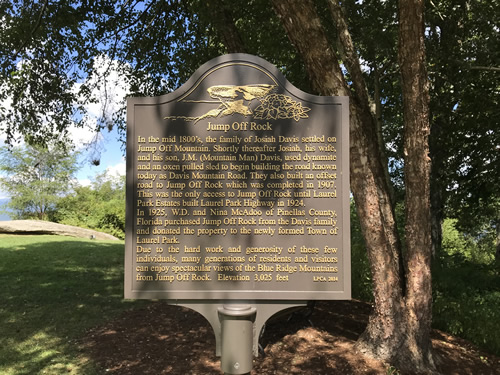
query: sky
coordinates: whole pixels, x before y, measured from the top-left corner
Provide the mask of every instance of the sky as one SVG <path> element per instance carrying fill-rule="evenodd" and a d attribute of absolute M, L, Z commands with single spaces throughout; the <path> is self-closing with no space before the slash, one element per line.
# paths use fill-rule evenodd
<path fill-rule="evenodd" d="M 87 126 L 83 128 L 79 128 L 73 127 L 69 129 L 70 137 L 78 150 L 83 154 L 79 161 L 81 166 L 75 177 L 81 185 L 88 185 L 95 176 L 106 171 L 113 175 L 125 175 L 125 160 L 123 151 L 121 149 L 122 145 L 118 138 L 116 127 L 110 132 L 106 129 L 101 132 L 97 138 L 98 140 L 92 144 L 92 140 L 96 139 L 96 134 L 94 130 L 98 115 L 110 116 L 113 112 L 118 110 L 127 94 L 125 81 L 113 67 L 113 63 L 111 63 L 112 69 L 106 70 L 105 63 L 109 63 L 109 60 L 104 59 L 96 62 L 102 66 L 97 70 L 101 72 L 107 71 L 107 75 L 105 79 L 102 77 L 97 78 L 102 83 L 100 90 L 95 90 L 93 94 L 98 103 L 90 104 L 86 107 L 88 111 Z M 100 162 L 99 166 L 95 166 L 91 162 L 96 155 L 96 149 Z M 0 185 L 0 199 L 8 198 L 7 192 L 3 191 Z M 4 134 L 0 134 L 0 144 L 3 144 L 6 137 Z M 1 105 L 8 106 L 10 102 L 6 101 Z"/>
<path fill-rule="evenodd" d="M 100 163 L 97 167 L 90 162 L 94 151 L 83 149 L 82 148 L 83 156 L 80 160 L 82 167 L 76 175 L 76 177 L 80 184 L 85 185 L 89 184 L 93 177 L 106 171 L 111 175 L 125 175 L 126 168 L 124 154 L 121 148 L 121 142 L 118 141 L 118 135 L 115 128 L 112 132 L 103 131 L 101 139 L 99 142 L 100 156 Z"/>
<path fill-rule="evenodd" d="M 88 123 L 89 129 L 71 129 L 72 137 L 76 146 L 88 144 L 94 139 L 96 133 L 92 130 L 95 126 L 97 117 L 104 114 L 105 117 L 110 117 L 115 112 L 119 110 L 127 94 L 126 83 L 124 78 L 120 76 L 116 67 L 116 63 L 105 57 L 96 59 L 95 65 L 98 76 L 90 80 L 99 80 L 100 85 L 100 89 L 94 90 L 93 94 L 97 102 L 86 106 L 89 114 Z M 94 175 L 102 173 L 107 170 L 112 174 L 125 174 L 125 161 L 123 152 L 121 149 L 121 143 L 118 139 L 118 134 L 115 127 L 111 132 L 103 130 L 99 136 L 97 144 L 88 148 L 82 147 L 83 157 L 83 165 L 77 176 L 81 184 L 88 184 Z M 95 154 L 96 145 L 100 162 L 99 166 L 95 166 L 90 162 Z"/>

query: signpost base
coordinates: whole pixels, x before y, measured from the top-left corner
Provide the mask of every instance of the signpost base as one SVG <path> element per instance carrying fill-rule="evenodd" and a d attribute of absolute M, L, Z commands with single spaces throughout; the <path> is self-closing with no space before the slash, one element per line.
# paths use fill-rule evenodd
<path fill-rule="evenodd" d="M 228 375 L 238 375 L 251 373 L 253 357 L 258 355 L 260 333 L 269 318 L 284 310 L 294 310 L 307 307 L 307 301 L 232 301 L 226 300 L 205 302 L 184 300 L 169 303 L 189 308 L 199 313 L 206 318 L 213 328 L 216 339 L 216 355 L 221 357 L 221 370 Z"/>
<path fill-rule="evenodd" d="M 233 304 L 226 304 L 218 308 L 220 323 L 221 321 L 221 368 L 224 373 L 230 375 L 249 374 L 252 368 L 253 362 L 253 341 L 254 331 L 253 327 L 257 309 L 249 305 Z"/>

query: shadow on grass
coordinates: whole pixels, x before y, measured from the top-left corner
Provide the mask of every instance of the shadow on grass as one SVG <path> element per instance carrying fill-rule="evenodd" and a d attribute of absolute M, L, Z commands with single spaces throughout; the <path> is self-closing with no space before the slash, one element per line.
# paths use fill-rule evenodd
<path fill-rule="evenodd" d="M 123 242 L 109 242 L 71 239 L 53 236 L 12 236 L 0 238 L 0 286 L 0 322 L 2 334 L 0 338 L 0 373 L 11 374 L 32 374 L 47 371 L 52 374 L 67 373 L 82 365 L 82 358 L 77 358 L 77 348 L 71 343 L 82 335 L 85 330 L 116 315 L 133 304 L 123 302 L 123 262 L 124 246 Z"/>

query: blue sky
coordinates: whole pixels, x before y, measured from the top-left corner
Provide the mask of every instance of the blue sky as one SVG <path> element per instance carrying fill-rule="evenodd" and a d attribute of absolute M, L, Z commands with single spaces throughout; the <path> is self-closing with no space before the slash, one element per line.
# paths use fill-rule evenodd
<path fill-rule="evenodd" d="M 90 162 L 94 152 L 90 152 L 83 150 L 82 159 L 81 158 L 82 167 L 78 172 L 76 176 L 77 180 L 82 184 L 86 185 L 95 175 L 103 173 L 107 170 L 112 174 L 125 174 L 125 160 L 123 151 L 121 149 L 121 143 L 118 139 L 118 134 L 114 128 L 112 132 L 103 131 L 98 147 L 100 150 L 100 162 L 99 166 L 95 166 Z"/>

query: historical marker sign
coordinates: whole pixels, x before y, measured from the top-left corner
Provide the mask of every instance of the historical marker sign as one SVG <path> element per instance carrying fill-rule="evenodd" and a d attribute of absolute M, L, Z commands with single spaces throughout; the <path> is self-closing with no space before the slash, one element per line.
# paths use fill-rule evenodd
<path fill-rule="evenodd" d="M 215 59 L 202 66 L 187 83 L 173 93 L 155 98 L 129 98 L 127 105 L 127 216 L 125 271 L 125 298 L 135 298 L 198 300 L 297 300 L 350 298 L 350 272 L 348 99 L 344 97 L 320 97 L 307 94 L 293 87 L 274 66 L 259 58 L 235 53 Z"/>

